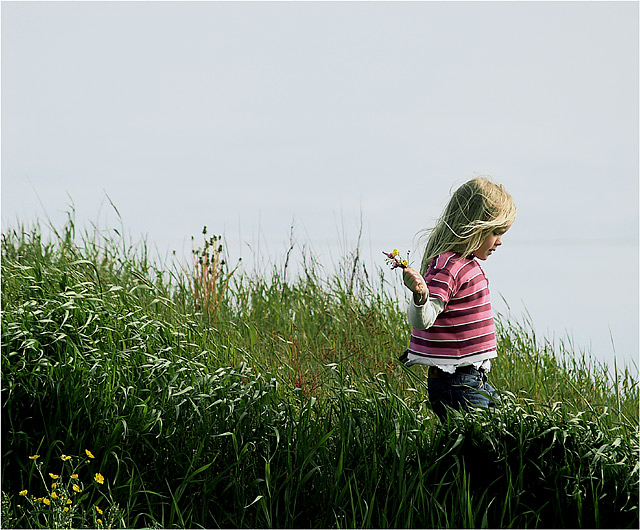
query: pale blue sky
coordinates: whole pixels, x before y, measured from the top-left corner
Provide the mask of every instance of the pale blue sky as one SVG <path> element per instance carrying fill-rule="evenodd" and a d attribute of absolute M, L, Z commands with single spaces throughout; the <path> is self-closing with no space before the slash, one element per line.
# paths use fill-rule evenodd
<path fill-rule="evenodd" d="M 519 248 L 536 241 L 536 249 L 581 241 L 587 250 L 584 260 L 597 261 L 607 252 L 602 243 L 614 239 L 638 246 L 638 2 L 72 2 L 2 2 L 2 226 L 45 216 L 34 189 L 54 223 L 63 224 L 71 196 L 79 225 L 95 219 L 106 192 L 115 203 L 134 239 L 143 234 L 164 253 L 190 247 L 190 237 L 207 225 L 211 232 L 224 233 L 245 261 L 258 239 L 277 259 L 284 254 L 293 220 L 298 241 L 335 249 L 343 228 L 354 244 L 361 214 L 370 254 L 387 247 L 410 248 L 414 235 L 440 213 L 452 187 L 481 172 L 503 183 L 519 206 L 519 218 L 505 241 Z M 629 296 L 637 316 L 637 262 L 625 285 L 636 285 Z M 537 250 L 522 255 L 548 263 L 551 254 Z"/>

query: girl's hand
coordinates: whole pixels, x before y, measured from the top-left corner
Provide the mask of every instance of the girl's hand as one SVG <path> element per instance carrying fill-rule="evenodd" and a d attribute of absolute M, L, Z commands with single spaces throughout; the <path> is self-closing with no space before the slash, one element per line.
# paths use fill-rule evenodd
<path fill-rule="evenodd" d="M 406 287 L 412 291 L 416 305 L 423 305 L 428 300 L 428 289 L 423 277 L 422 277 L 418 271 L 410 267 L 405 267 L 403 270 L 403 280 Z"/>

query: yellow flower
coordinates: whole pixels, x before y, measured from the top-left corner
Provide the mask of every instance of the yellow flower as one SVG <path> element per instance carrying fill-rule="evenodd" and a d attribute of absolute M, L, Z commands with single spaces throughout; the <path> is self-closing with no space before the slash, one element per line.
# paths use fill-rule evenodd
<path fill-rule="evenodd" d="M 52 484 L 52 488 L 54 491 L 57 487 L 57 483 L 55 482 L 53 483 Z"/>
<path fill-rule="evenodd" d="M 34 455 L 30 456 L 29 455 L 29 459 L 34 460 L 38 459 L 41 456 L 37 454 Z"/>
<path fill-rule="evenodd" d="M 394 248 L 392 252 L 390 253 L 384 251 L 382 252 L 386 257 L 385 261 L 390 266 L 392 270 L 399 267 L 404 268 L 408 266 L 408 261 L 400 258 L 398 249 Z M 407 252 L 407 260 L 409 254 Z"/>
<path fill-rule="evenodd" d="M 90 458 L 95 458 L 93 454 L 87 449 L 85 449 L 86 455 Z"/>
<path fill-rule="evenodd" d="M 97 510 L 98 514 L 103 515 L 103 511 L 99 508 L 100 507 L 96 505 L 96 512 Z"/>
<path fill-rule="evenodd" d="M 100 484 L 103 484 L 104 482 L 104 477 L 100 473 L 96 473 L 94 479 L 94 480 Z"/>
<path fill-rule="evenodd" d="M 26 496 L 28 492 L 28 490 L 24 489 L 26 490 L 21 490 L 19 493 L 20 496 Z"/>
<path fill-rule="evenodd" d="M 43 498 L 42 501 L 44 504 L 49 505 L 51 504 L 51 501 L 47 498 Z"/>
<path fill-rule="evenodd" d="M 69 510 L 69 508 L 68 507 L 64 507 L 63 510 L 63 512 L 68 512 Z"/>
<path fill-rule="evenodd" d="M 74 479 L 78 479 L 78 474 L 74 473 L 75 474 L 72 474 L 70 478 Z"/>
<path fill-rule="evenodd" d="M 54 473 L 49 473 L 49 475 L 53 480 L 54 478 L 54 480 L 59 478 L 59 475 L 53 474 Z"/>
<path fill-rule="evenodd" d="M 67 505 L 68 503 L 68 505 L 73 503 L 72 499 L 70 498 L 68 498 L 66 502 Z"/>
<path fill-rule="evenodd" d="M 76 484 L 73 485 L 73 490 L 78 493 L 80 493 L 82 491 L 80 487 Z"/>
<path fill-rule="evenodd" d="M 61 458 L 63 461 L 67 461 L 71 459 L 71 456 L 68 456 L 63 454 L 61 457 Z"/>
<path fill-rule="evenodd" d="M 57 494 L 54 490 L 51 494 L 51 498 L 55 500 L 58 498 Z"/>
<path fill-rule="evenodd" d="M 101 519 L 97 519 L 97 523 L 100 525 L 102 525 L 102 521 Z"/>

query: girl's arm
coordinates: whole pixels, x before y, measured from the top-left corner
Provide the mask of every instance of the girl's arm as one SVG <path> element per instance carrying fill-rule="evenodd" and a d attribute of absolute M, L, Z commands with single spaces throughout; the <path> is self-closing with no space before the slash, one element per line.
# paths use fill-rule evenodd
<path fill-rule="evenodd" d="M 424 330 L 432 326 L 437 317 L 444 309 L 444 302 L 437 298 L 433 297 L 429 297 L 426 303 L 418 306 L 413 300 L 409 302 L 407 311 L 408 323 L 414 328 Z"/>
<path fill-rule="evenodd" d="M 429 291 L 424 279 L 418 271 L 410 267 L 403 267 L 403 280 L 405 285 L 413 294 L 413 300 L 416 305 L 422 305 L 426 303 L 428 299 Z"/>
<path fill-rule="evenodd" d="M 435 297 L 429 297 L 429 291 L 424 279 L 416 270 L 410 267 L 403 268 L 403 281 L 413 294 L 412 300 L 409 304 L 407 313 L 409 324 L 413 327 L 419 329 L 427 329 L 432 325 L 436 318 L 444 310 L 444 302 Z"/>

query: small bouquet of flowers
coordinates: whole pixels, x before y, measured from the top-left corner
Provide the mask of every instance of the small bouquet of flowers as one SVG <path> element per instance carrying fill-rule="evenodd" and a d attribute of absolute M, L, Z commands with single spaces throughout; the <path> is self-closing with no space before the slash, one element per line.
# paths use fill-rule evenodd
<path fill-rule="evenodd" d="M 392 270 L 398 267 L 402 268 L 402 269 L 406 268 L 409 264 L 408 260 L 409 256 L 409 250 L 407 253 L 407 259 L 403 259 L 400 257 L 398 249 L 396 248 L 391 253 L 383 252 L 384 255 L 388 257 L 385 260 Z"/>

